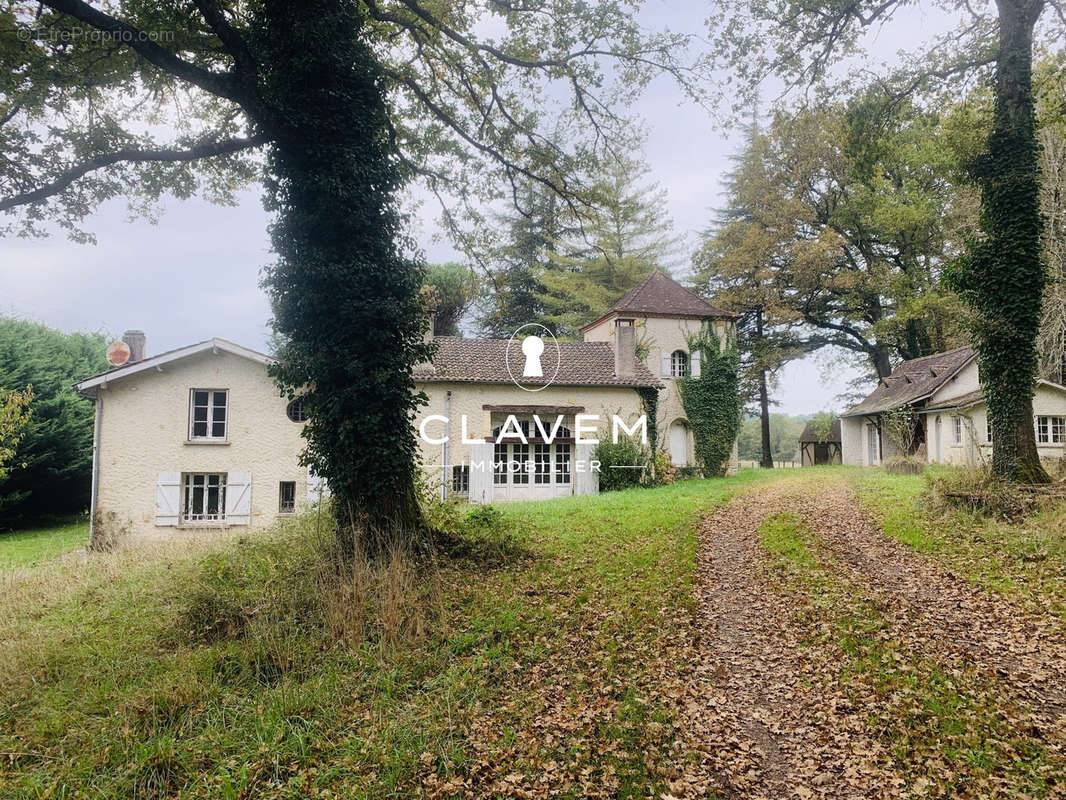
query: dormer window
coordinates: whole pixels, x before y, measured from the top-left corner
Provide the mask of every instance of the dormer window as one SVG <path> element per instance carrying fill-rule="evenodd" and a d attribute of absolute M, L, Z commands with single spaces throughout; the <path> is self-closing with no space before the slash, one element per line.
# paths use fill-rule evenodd
<path fill-rule="evenodd" d="M 228 401 L 228 390 L 206 389 L 192 389 L 190 395 L 190 421 L 189 436 L 190 440 L 224 440 L 227 435 Z"/>
<path fill-rule="evenodd" d="M 682 350 L 675 350 L 671 356 L 671 365 L 670 376 L 676 378 L 683 378 L 690 376 L 690 363 L 689 354 Z"/>

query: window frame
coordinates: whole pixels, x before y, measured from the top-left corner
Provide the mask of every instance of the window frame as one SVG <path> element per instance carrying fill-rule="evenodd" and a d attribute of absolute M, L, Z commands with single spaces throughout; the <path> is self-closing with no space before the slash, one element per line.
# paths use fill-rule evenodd
<path fill-rule="evenodd" d="M 214 388 L 191 388 L 189 392 L 188 427 L 187 431 L 188 441 L 192 442 L 213 441 L 228 441 L 229 419 L 230 406 L 228 389 Z M 203 407 L 196 403 L 196 393 L 204 393 L 208 395 L 206 427 L 207 432 L 203 435 L 196 435 L 195 426 L 198 422 L 195 418 L 196 408 Z M 221 422 L 223 426 L 223 434 L 219 436 L 213 435 L 214 425 L 218 422 L 214 418 L 214 410 L 221 407 L 224 411 L 224 416 Z M 225 399 L 224 405 L 220 406 L 216 405 L 215 401 L 218 394 L 222 394 Z"/>
<path fill-rule="evenodd" d="M 308 415 L 304 406 L 302 395 L 292 399 L 286 406 L 286 415 L 289 420 L 295 423 L 301 423 L 307 421 Z M 298 409 L 298 418 L 293 413 L 295 409 Z"/>
<path fill-rule="evenodd" d="M 182 472 L 179 521 L 182 526 L 213 525 L 226 525 L 226 493 L 229 473 L 205 472 Z M 218 477 L 215 514 L 208 514 L 211 477 Z M 189 509 L 194 502 L 196 488 L 202 489 L 200 513 Z M 196 482 L 197 478 L 203 478 L 202 484 L 198 487 Z"/>
<path fill-rule="evenodd" d="M 1066 443 L 1066 417 L 1051 415 L 1038 415 L 1036 419 L 1036 439 L 1038 445 L 1060 445 Z"/>
<path fill-rule="evenodd" d="M 452 465 L 452 484 L 451 493 L 458 495 L 469 495 L 470 465 Z"/>
<path fill-rule="evenodd" d="M 691 357 L 689 353 L 681 349 L 677 349 L 670 354 L 670 377 L 675 378 L 685 378 L 691 376 Z"/>
<path fill-rule="evenodd" d="M 296 481 L 279 481 L 279 497 L 278 511 L 279 515 L 291 515 L 296 513 Z M 292 486 L 291 504 L 287 506 L 285 500 L 285 486 Z"/>
<path fill-rule="evenodd" d="M 952 415 L 952 441 L 955 446 L 961 446 L 963 443 L 963 424 L 961 415 Z"/>

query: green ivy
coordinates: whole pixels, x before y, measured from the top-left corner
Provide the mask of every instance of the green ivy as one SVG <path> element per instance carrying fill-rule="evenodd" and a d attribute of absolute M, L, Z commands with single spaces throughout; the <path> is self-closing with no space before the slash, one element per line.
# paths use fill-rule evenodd
<path fill-rule="evenodd" d="M 694 435 L 696 458 L 706 476 L 724 476 L 740 426 L 742 405 L 739 391 L 740 363 L 735 341 L 730 338 L 723 347 L 720 339 L 707 327 L 697 336 L 690 338 L 689 349 L 691 353 L 699 352 L 701 364 L 700 376 L 678 379 L 678 386 L 685 412 Z"/>
<path fill-rule="evenodd" d="M 657 430 L 659 389 L 655 387 L 641 387 L 636 390 L 641 399 L 646 416 L 647 422 L 647 438 L 650 451 L 654 453 L 657 446 Z"/>
<path fill-rule="evenodd" d="M 1037 367 L 1036 336 L 1039 328 L 1042 294 L 1048 279 L 1042 257 L 1038 153 L 1031 87 L 1031 54 L 1029 45 L 1024 41 L 1004 44 L 997 69 L 1010 72 L 1012 81 L 999 81 L 993 127 L 985 152 L 970 167 L 981 188 L 981 226 L 984 236 L 970 243 L 967 254 L 948 272 L 950 281 L 974 311 L 974 340 L 994 438 L 993 471 L 1004 478 L 1026 482 L 1046 482 L 1050 479 L 1041 466 L 1032 431 L 1032 396 Z"/>
<path fill-rule="evenodd" d="M 415 488 L 417 443 L 410 419 L 424 399 L 411 378 L 413 365 L 431 358 L 431 349 L 422 339 L 427 320 L 419 299 L 423 268 L 404 255 L 403 221 L 395 202 L 403 180 L 388 113 L 385 79 L 367 37 L 370 29 L 358 5 L 337 0 L 265 0 L 253 5 L 253 32 L 263 59 L 263 97 L 277 113 L 278 124 L 268 156 L 266 207 L 276 215 L 270 231 L 277 259 L 265 272 L 264 283 L 273 307 L 273 325 L 281 341 L 271 373 L 287 396 L 300 392 L 310 417 L 302 432 L 308 444 L 303 461 L 328 482 L 338 523 L 338 540 L 345 554 L 388 554 L 396 542 L 418 546 L 428 539 Z"/>

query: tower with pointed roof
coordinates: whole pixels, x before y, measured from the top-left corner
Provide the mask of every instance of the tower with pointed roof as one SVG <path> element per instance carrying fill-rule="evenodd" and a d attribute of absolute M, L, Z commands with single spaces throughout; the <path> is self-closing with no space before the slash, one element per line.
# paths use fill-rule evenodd
<path fill-rule="evenodd" d="M 664 386 L 660 394 L 658 415 L 659 446 L 677 467 L 694 467 L 694 443 L 691 428 L 685 414 L 676 380 L 681 377 L 698 376 L 700 370 L 699 353 L 690 353 L 689 340 L 709 327 L 723 344 L 734 334 L 735 315 L 710 303 L 656 268 L 650 275 L 620 299 L 605 314 L 581 328 L 585 341 L 613 341 L 619 327 L 632 326 L 635 330 L 638 356 L 651 373 L 660 377 Z M 731 475 L 737 469 L 736 444 L 728 471 Z"/>

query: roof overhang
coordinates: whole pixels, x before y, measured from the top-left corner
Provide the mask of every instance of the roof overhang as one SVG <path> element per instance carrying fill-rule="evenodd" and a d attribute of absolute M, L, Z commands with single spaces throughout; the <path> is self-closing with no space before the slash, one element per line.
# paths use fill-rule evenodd
<path fill-rule="evenodd" d="M 640 311 L 616 310 L 612 309 L 603 315 L 578 329 L 582 333 L 614 317 L 626 319 L 646 319 L 651 318 L 700 320 L 713 319 L 734 320 L 738 315 L 731 312 L 716 314 L 711 313 L 705 314 L 663 313 Z"/>
<path fill-rule="evenodd" d="M 86 379 L 75 384 L 75 391 L 94 398 L 100 389 L 106 389 L 109 383 L 128 378 L 140 373 L 151 370 L 161 371 L 165 365 L 196 355 L 209 352 L 218 353 L 224 352 L 265 365 L 273 364 L 274 358 L 221 338 L 214 338 L 154 356 L 132 364 L 125 365 Z"/>

